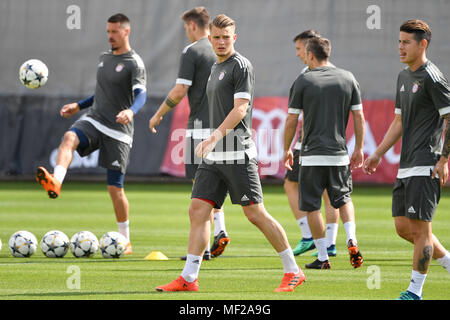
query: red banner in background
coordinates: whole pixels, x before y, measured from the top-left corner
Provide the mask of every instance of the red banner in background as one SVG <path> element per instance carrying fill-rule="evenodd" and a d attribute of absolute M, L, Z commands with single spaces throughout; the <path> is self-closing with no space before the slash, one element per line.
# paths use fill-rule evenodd
<path fill-rule="evenodd" d="M 170 112 L 173 112 L 170 131 L 163 161 L 161 167 L 161 172 L 178 177 L 185 177 L 184 157 L 185 139 L 185 132 L 190 111 L 187 96 Z"/>
<path fill-rule="evenodd" d="M 288 97 L 260 97 L 254 99 L 253 108 L 253 137 L 258 150 L 259 171 L 262 178 L 270 177 L 283 179 L 286 171 L 282 162 L 284 125 L 287 116 L 288 102 Z M 186 97 L 175 109 L 172 118 L 171 127 L 161 171 L 168 174 L 179 177 L 185 177 L 184 160 L 185 130 L 189 113 L 188 101 Z M 372 154 L 385 135 L 394 117 L 394 102 L 390 100 L 364 100 L 363 104 L 366 126 L 364 150 L 366 156 Z M 399 142 L 390 150 L 386 153 L 376 173 L 370 176 L 366 175 L 360 169 L 353 171 L 353 182 L 393 183 L 396 177 L 400 153 L 401 143 Z M 347 143 L 350 155 L 355 147 L 354 146 L 353 119 L 350 115 L 347 131 Z"/>

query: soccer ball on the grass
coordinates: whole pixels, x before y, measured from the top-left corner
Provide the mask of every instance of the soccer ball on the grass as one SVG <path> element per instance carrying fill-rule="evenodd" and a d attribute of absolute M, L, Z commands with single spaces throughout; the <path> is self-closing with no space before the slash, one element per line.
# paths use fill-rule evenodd
<path fill-rule="evenodd" d="M 124 252 L 128 243 L 127 239 L 123 235 L 118 232 L 111 231 L 103 235 L 100 240 L 100 249 L 103 257 L 108 258 L 119 258 Z"/>
<path fill-rule="evenodd" d="M 22 64 L 19 70 L 19 78 L 22 83 L 28 88 L 32 89 L 36 89 L 43 86 L 47 82 L 48 78 L 48 69 L 46 65 L 42 61 L 35 59 L 30 59 Z"/>
<path fill-rule="evenodd" d="M 2 242 L 0 238 L 0 252 L 2 248 Z"/>
<path fill-rule="evenodd" d="M 14 257 L 29 257 L 34 254 L 37 248 L 38 244 L 36 237 L 30 232 L 26 231 L 18 231 L 11 236 L 9 240 L 9 249 L 11 253 Z"/>
<path fill-rule="evenodd" d="M 40 244 L 41 249 L 45 256 L 52 258 L 60 258 L 64 257 L 68 250 L 69 246 L 69 240 L 66 234 L 57 230 L 53 230 L 46 233 L 43 237 Z"/>
<path fill-rule="evenodd" d="M 74 256 L 78 258 L 82 258 L 83 257 L 88 258 L 92 256 L 97 252 L 99 245 L 98 239 L 94 234 L 89 231 L 80 231 L 72 236 L 70 243 L 70 249 Z"/>

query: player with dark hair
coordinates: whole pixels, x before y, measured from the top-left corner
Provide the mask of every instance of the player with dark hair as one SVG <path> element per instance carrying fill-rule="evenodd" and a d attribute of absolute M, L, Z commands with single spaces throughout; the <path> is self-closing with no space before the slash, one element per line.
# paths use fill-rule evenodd
<path fill-rule="evenodd" d="M 440 243 L 432 232 L 432 220 L 441 196 L 441 188 L 448 180 L 448 159 L 450 152 L 450 132 L 449 128 L 450 112 L 450 87 L 447 80 L 438 68 L 425 55 L 431 39 L 431 30 L 424 21 L 412 19 L 401 24 L 399 38 L 399 49 L 400 61 L 408 65 L 399 75 L 397 81 L 395 109 L 395 117 L 382 141 L 373 154 L 366 159 L 363 169 L 368 174 L 373 174 L 380 163 L 383 155 L 401 138 L 402 144 L 399 168 L 393 191 L 392 209 L 397 235 L 414 244 L 413 265 L 410 284 L 407 290 L 401 293 L 399 300 L 418 300 L 422 298 L 423 287 L 429 267 L 430 259 L 435 258 L 450 274 L 450 254 Z M 443 141 L 444 119 L 447 123 Z"/>
<path fill-rule="evenodd" d="M 64 135 L 63 140 L 59 146 L 54 173 L 50 174 L 44 167 L 38 167 L 36 175 L 36 179 L 47 192 L 50 198 L 57 198 L 60 193 L 61 187 L 75 150 L 82 156 L 88 155 L 94 151 L 99 149 L 99 165 L 107 169 L 107 178 L 108 188 L 113 204 L 119 231 L 126 237 L 129 242 L 125 254 L 131 254 L 132 250 L 129 233 L 129 203 L 124 191 L 124 178 L 129 160 L 129 155 L 132 145 L 134 129 L 134 117 L 146 102 L 146 71 L 144 63 L 138 54 L 129 45 L 130 21 L 124 14 L 119 13 L 110 17 L 107 23 L 107 34 L 111 49 L 100 56 L 97 72 L 97 83 L 94 95 L 74 103 L 64 105 L 59 112 L 62 117 L 69 118 L 83 109 L 89 108 L 88 113 L 75 122 L 72 126 Z"/>
<path fill-rule="evenodd" d="M 264 208 L 262 190 L 256 158 L 256 146 L 252 139 L 252 106 L 254 87 L 254 70 L 249 60 L 234 50 L 236 38 L 234 21 L 225 15 L 217 15 L 210 25 L 210 40 L 217 57 L 217 62 L 213 65 L 207 86 L 207 94 L 209 105 L 210 124 L 214 131 L 209 138 L 199 144 L 195 151 L 198 156 L 204 159 L 196 172 L 189 211 L 191 224 L 186 264 L 180 276 L 168 284 L 157 287 L 156 291 L 198 291 L 198 276 L 204 251 L 209 237 L 209 217 L 212 208 L 220 208 L 229 192 L 232 204 L 240 204 L 248 219 L 259 228 L 280 256 L 285 274 L 279 287 L 274 290 L 278 292 L 291 292 L 305 280 L 305 276 L 297 264 L 283 228 Z"/>
<path fill-rule="evenodd" d="M 301 142 L 302 136 L 302 131 L 300 128 L 298 138 L 293 148 L 293 159 L 291 164 L 290 162 L 286 172 L 284 184 L 284 188 L 291 209 L 302 233 L 302 237 L 295 248 L 293 249 L 294 255 L 299 255 L 307 251 L 315 248 L 313 238 L 308 223 L 306 213 L 298 209 L 298 182 Z M 329 256 L 336 256 L 336 240 L 338 228 L 339 211 L 331 206 L 327 192 L 325 189 L 323 196 L 325 208 L 326 220 L 326 228 L 327 250 Z M 305 62 L 305 46 L 308 40 L 315 37 L 320 37 L 320 33 L 315 30 L 306 30 L 296 36 L 293 40 L 295 44 L 296 54 L 304 64 Z M 301 70 L 301 75 L 309 70 L 308 65 Z M 314 256 L 317 254 L 317 250 L 313 255 Z"/>
<path fill-rule="evenodd" d="M 210 132 L 208 102 L 206 95 L 206 85 L 212 66 L 216 60 L 216 56 L 208 39 L 210 15 L 204 7 L 196 7 L 183 13 L 182 17 L 186 34 L 191 44 L 184 48 L 182 55 L 177 79 L 175 85 L 169 93 L 166 99 L 149 121 L 149 127 L 152 132 L 156 133 L 155 127 L 159 124 L 165 114 L 177 106 L 184 97 L 188 95 L 190 111 L 186 133 L 185 160 L 186 177 L 193 180 L 201 159 L 195 156 L 194 151 L 196 144 L 209 137 Z M 221 255 L 230 240 L 225 227 L 225 220 L 223 208 L 214 208 L 212 213 L 214 218 L 214 241 L 212 247 L 208 244 L 207 249 L 204 254 L 204 260 Z"/>
<path fill-rule="evenodd" d="M 338 209 L 347 234 L 347 244 L 351 263 L 356 269 L 362 265 L 363 260 L 357 244 L 354 208 L 350 195 L 352 191 L 351 170 L 361 166 L 364 158 L 363 147 L 365 124 L 359 85 L 351 72 L 330 65 L 329 61 L 331 45 L 328 39 L 316 37 L 309 40 L 306 46 L 306 62 L 310 70 L 300 75 L 295 81 L 290 90 L 288 116 L 286 120 L 284 137 L 285 165 L 288 169 L 292 162 L 293 156 L 290 146 L 294 137 L 299 115 L 303 110 L 303 139 L 301 149 L 301 160 L 299 176 L 299 210 L 306 211 L 314 242 L 318 252 L 318 257 L 314 262 L 307 264 L 305 268 L 322 269 L 330 269 L 326 244 L 325 228 L 320 210 L 322 193 L 326 190 L 330 198 L 330 203 L 334 208 Z M 351 111 L 353 116 L 355 132 L 355 150 L 349 159 L 346 143 L 346 128 Z"/>

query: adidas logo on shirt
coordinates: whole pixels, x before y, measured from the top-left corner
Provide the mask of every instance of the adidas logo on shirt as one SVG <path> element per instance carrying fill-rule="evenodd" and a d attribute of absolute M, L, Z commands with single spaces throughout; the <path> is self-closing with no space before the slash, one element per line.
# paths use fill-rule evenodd
<path fill-rule="evenodd" d="M 400 92 L 404 92 L 405 90 L 404 85 L 402 85 L 400 89 Z"/>
<path fill-rule="evenodd" d="M 415 209 L 414 209 L 412 205 L 408 210 L 409 213 L 416 213 Z"/>
<path fill-rule="evenodd" d="M 241 201 L 249 201 L 250 200 L 245 194 L 241 199 Z"/>

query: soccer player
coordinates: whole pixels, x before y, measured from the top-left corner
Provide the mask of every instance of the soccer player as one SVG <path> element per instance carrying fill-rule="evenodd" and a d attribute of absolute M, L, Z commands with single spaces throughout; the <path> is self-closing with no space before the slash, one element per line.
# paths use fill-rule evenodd
<path fill-rule="evenodd" d="M 305 268 L 324 269 L 330 269 L 326 245 L 325 228 L 320 210 L 321 204 L 321 196 L 326 188 L 332 206 L 338 209 L 347 234 L 347 244 L 350 256 L 350 261 L 353 267 L 357 268 L 362 265 L 363 260 L 357 244 L 354 208 L 350 195 L 352 191 L 351 170 L 361 166 L 364 158 L 363 147 L 365 124 L 359 86 L 351 72 L 330 65 L 329 60 L 331 48 L 329 40 L 321 37 L 316 37 L 308 40 L 306 47 L 306 62 L 310 70 L 299 76 L 291 87 L 288 114 L 285 125 L 284 146 L 286 166 L 292 163 L 293 155 L 290 149 L 297 125 L 299 113 L 303 110 L 303 136 L 299 177 L 299 210 L 307 212 L 308 220 L 318 253 L 318 257 L 314 262 L 307 264 Z M 355 150 L 349 159 L 346 143 L 346 128 L 351 110 L 353 116 L 355 132 Z"/>
<path fill-rule="evenodd" d="M 111 197 L 119 230 L 128 240 L 126 254 L 132 254 L 129 226 L 129 203 L 124 191 L 124 177 L 128 163 L 134 132 L 134 117 L 146 102 L 146 70 L 143 62 L 139 55 L 130 47 L 129 39 L 130 29 L 130 20 L 123 14 L 119 13 L 110 17 L 107 22 L 107 34 L 111 49 L 100 56 L 97 72 L 97 82 L 94 95 L 83 100 L 65 105 L 61 108 L 60 113 L 61 117 L 69 118 L 83 109 L 89 108 L 88 113 L 75 122 L 72 126 L 64 135 L 58 150 L 56 165 L 52 175 L 43 166 L 37 169 L 36 179 L 47 192 L 50 198 L 57 198 L 75 150 L 83 157 L 99 149 L 99 165 L 106 168 L 108 190 Z"/>
<path fill-rule="evenodd" d="M 450 112 L 450 88 L 446 79 L 440 71 L 425 55 L 431 39 L 431 30 L 425 21 L 412 19 L 405 22 L 400 26 L 399 43 L 400 62 L 407 64 L 406 68 L 400 72 L 397 81 L 395 109 L 395 117 L 382 141 L 373 154 L 365 160 L 363 170 L 368 174 L 374 173 L 383 156 L 398 140 L 402 139 L 401 155 L 397 177 L 393 190 L 392 209 L 397 235 L 414 244 L 413 265 L 410 284 L 407 290 L 401 293 L 399 300 L 417 300 L 422 298 L 422 291 L 431 258 L 435 258 L 450 274 L 450 254 L 432 233 L 432 220 L 441 195 L 441 188 L 448 180 L 448 159 L 450 152 L 450 132 L 449 128 Z M 443 142 L 444 118 L 447 123 Z"/>
<path fill-rule="evenodd" d="M 198 291 L 198 276 L 204 251 L 209 237 L 209 216 L 212 208 L 220 208 L 229 192 L 232 203 L 241 205 L 245 214 L 250 221 L 259 228 L 280 256 L 284 271 L 284 277 L 276 292 L 292 291 L 305 280 L 305 276 L 297 264 L 283 228 L 264 208 L 262 191 L 256 159 L 256 146 L 252 139 L 252 105 L 255 79 L 253 68 L 249 60 L 234 50 L 234 44 L 236 40 L 235 21 L 220 13 L 210 24 L 210 39 L 218 61 L 213 65 L 207 86 L 207 94 L 209 105 L 210 124 L 214 130 L 209 138 L 200 143 L 195 149 L 195 153 L 204 160 L 200 165 L 196 173 L 189 212 L 191 224 L 186 264 L 180 276 L 168 284 L 157 287 L 156 291 Z"/>
<path fill-rule="evenodd" d="M 294 255 L 299 255 L 307 251 L 315 248 L 313 238 L 308 223 L 306 213 L 298 209 L 298 179 L 302 133 L 300 128 L 298 140 L 294 145 L 293 158 L 293 162 L 289 163 L 290 167 L 286 172 L 284 184 L 284 188 L 292 211 L 302 233 L 302 237 L 295 248 L 293 249 Z M 326 220 L 326 228 L 327 250 L 329 256 L 336 256 L 336 240 L 338 228 L 339 211 L 331 206 L 327 192 L 325 189 L 323 196 L 325 206 Z M 295 37 L 294 40 L 296 50 L 296 54 L 305 65 L 305 45 L 308 39 L 321 36 L 316 30 L 306 30 Z M 308 71 L 307 65 L 301 72 L 302 74 Z M 313 255 L 314 257 L 319 253 L 316 251 Z"/>
<path fill-rule="evenodd" d="M 181 58 L 178 75 L 175 85 L 169 93 L 166 99 L 149 121 L 149 127 L 152 132 L 156 133 L 155 127 L 159 124 L 165 114 L 174 108 L 188 94 L 190 112 L 186 134 L 185 163 L 186 177 L 193 180 L 197 169 L 201 161 L 194 153 L 195 146 L 204 139 L 208 138 L 210 133 L 208 103 L 206 95 L 206 85 L 212 66 L 216 60 L 216 56 L 208 39 L 210 15 L 205 7 L 196 7 L 185 12 L 182 17 L 186 34 L 191 44 L 184 48 Z M 223 208 L 217 209 L 213 208 L 214 222 L 214 240 L 212 248 L 208 243 L 207 249 L 204 254 L 204 260 L 221 255 L 230 240 L 226 231 Z"/>

